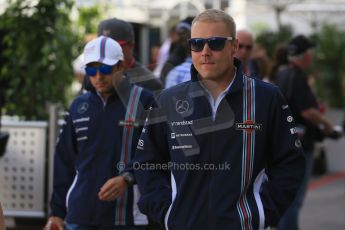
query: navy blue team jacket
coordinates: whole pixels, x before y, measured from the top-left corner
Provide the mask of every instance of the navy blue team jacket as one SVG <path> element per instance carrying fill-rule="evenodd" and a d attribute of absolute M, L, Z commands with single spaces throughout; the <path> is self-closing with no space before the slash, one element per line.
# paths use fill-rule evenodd
<path fill-rule="evenodd" d="M 279 218 L 292 202 L 303 178 L 305 164 L 303 150 L 295 132 L 295 125 L 288 106 L 277 87 L 259 80 L 246 77 L 242 73 L 240 63 L 235 58 L 236 76 L 228 92 L 221 101 L 214 117 L 207 93 L 199 81 L 195 68 L 192 65 L 192 80 L 163 91 L 158 98 L 158 109 L 152 109 L 139 141 L 133 165 L 141 196 L 138 204 L 141 211 L 169 229 L 262 229 L 267 226 L 276 224 Z"/>
<path fill-rule="evenodd" d="M 140 87 L 129 84 L 127 80 L 123 80 L 114 94 L 109 97 L 105 104 L 96 92 L 89 92 L 76 98 L 70 107 L 57 143 L 54 164 L 54 171 L 53 192 L 51 200 L 52 215 L 64 218 L 70 223 L 102 226 L 125 225 L 147 225 L 147 217 L 140 213 L 136 204 L 140 194 L 136 186 L 129 188 L 122 197 L 113 202 L 100 201 L 97 195 L 102 185 L 109 179 L 118 175 L 120 170 L 132 159 L 146 115 L 145 111 L 152 103 L 152 95 Z"/>

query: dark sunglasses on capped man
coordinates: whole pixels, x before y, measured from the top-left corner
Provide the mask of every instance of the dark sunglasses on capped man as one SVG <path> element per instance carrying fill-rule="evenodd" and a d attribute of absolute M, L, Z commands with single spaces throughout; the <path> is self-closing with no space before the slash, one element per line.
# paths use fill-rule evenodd
<path fill-rule="evenodd" d="M 85 67 L 86 74 L 91 77 L 92 77 L 96 76 L 98 71 L 102 74 L 104 75 L 108 75 L 112 73 L 113 66 L 102 64 L 101 66 L 97 67 L 93 67 L 89 66 Z"/>

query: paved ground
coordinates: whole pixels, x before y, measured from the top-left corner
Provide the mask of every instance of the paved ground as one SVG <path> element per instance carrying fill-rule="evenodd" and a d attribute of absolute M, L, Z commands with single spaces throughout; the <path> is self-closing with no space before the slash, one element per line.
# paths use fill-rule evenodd
<path fill-rule="evenodd" d="M 330 173 L 321 177 L 315 178 L 311 181 L 305 202 L 301 213 L 300 222 L 301 230 L 345 230 L 345 172 L 340 172 L 338 173 Z M 28 220 L 17 223 L 17 227 L 8 228 L 8 230 L 41 230 L 46 220 Z"/>
<path fill-rule="evenodd" d="M 328 174 L 328 175 L 312 180 L 308 191 L 304 206 L 303 207 L 300 219 L 301 230 L 345 230 L 345 171 L 340 173 Z"/>

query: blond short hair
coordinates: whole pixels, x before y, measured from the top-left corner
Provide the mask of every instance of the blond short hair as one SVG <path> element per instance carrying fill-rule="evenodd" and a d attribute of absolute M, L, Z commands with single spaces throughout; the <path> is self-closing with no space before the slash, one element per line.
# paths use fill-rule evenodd
<path fill-rule="evenodd" d="M 223 11 L 215 9 L 209 9 L 207 10 L 206 10 L 197 15 L 192 22 L 192 27 L 197 22 L 224 22 L 228 28 L 230 33 L 230 36 L 234 38 L 236 37 L 236 25 L 234 19 L 228 14 Z"/>

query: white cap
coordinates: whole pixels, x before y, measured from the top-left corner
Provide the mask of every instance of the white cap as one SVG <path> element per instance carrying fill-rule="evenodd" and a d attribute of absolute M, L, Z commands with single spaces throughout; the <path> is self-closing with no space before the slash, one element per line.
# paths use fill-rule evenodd
<path fill-rule="evenodd" d="M 74 73 L 79 74 L 85 75 L 86 74 L 85 71 L 84 66 L 85 68 L 84 63 L 84 55 L 83 53 L 81 54 L 74 60 L 72 64 L 74 72 Z"/>
<path fill-rule="evenodd" d="M 93 62 L 97 62 L 102 63 L 108 65 L 115 65 L 119 60 L 123 61 L 123 54 L 121 46 L 114 40 L 108 37 L 101 36 L 94 39 L 87 43 L 84 49 L 84 64 L 86 65 Z"/>

